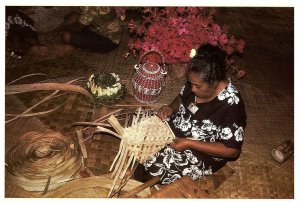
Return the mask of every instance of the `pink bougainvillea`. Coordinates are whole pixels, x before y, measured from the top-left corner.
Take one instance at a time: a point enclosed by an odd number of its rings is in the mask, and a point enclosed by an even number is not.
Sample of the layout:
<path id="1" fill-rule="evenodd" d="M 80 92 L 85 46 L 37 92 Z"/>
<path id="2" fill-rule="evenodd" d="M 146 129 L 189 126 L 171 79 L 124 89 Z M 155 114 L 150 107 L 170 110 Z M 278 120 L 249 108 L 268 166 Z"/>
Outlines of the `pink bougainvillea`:
<path id="1" fill-rule="evenodd" d="M 138 8 L 142 13 L 143 20 L 138 22 L 130 21 L 128 25 L 128 29 L 130 34 L 130 38 L 128 44 L 129 51 L 135 56 L 140 55 L 150 50 L 155 50 L 160 52 L 164 56 L 166 64 L 186 64 L 189 60 L 190 49 L 197 48 L 203 44 L 208 43 L 215 46 L 218 46 L 227 53 L 228 58 L 236 53 L 243 53 L 245 45 L 245 41 L 241 39 L 237 40 L 234 36 L 228 34 L 228 28 L 225 26 L 222 27 L 213 20 L 216 12 L 214 8 L 186 7 L 140 7 Z M 118 14 L 125 19 L 125 10 L 128 8 L 123 7 L 117 8 Z"/>

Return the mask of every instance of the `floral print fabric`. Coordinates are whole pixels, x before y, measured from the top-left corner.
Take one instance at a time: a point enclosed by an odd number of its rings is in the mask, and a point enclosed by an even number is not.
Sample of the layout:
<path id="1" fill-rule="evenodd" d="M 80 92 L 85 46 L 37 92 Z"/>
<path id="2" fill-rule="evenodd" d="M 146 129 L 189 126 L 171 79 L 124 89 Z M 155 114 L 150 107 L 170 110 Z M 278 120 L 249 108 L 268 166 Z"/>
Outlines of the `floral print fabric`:
<path id="1" fill-rule="evenodd" d="M 240 149 L 243 141 L 244 129 L 246 125 L 246 115 L 243 101 L 238 91 L 231 83 L 224 89 L 220 92 L 216 98 L 209 102 L 200 104 L 197 104 L 198 110 L 195 114 L 191 113 L 187 107 L 192 102 L 194 102 L 195 96 L 190 90 L 190 85 L 187 83 L 182 89 L 180 93 L 182 97 L 182 102 L 177 113 L 168 118 L 168 122 L 174 133 L 178 137 L 184 137 L 205 142 L 222 142 L 226 147 Z M 194 150 L 186 150 L 182 152 L 179 152 L 173 149 L 168 145 L 150 158 L 143 164 L 146 171 L 152 176 L 160 176 L 162 184 L 168 184 L 183 176 L 189 176 L 194 180 L 206 175 L 210 175 L 225 165 L 227 161 L 225 158 L 219 158 L 210 156 Z"/>
<path id="2" fill-rule="evenodd" d="M 117 18 L 115 9 L 110 7 L 102 7 L 88 6 L 84 6 L 86 7 L 81 7 L 81 15 L 79 19 L 79 22 L 84 25 L 88 25 L 91 30 L 97 34 L 103 36 L 112 40 L 115 44 L 119 44 L 120 42 L 122 29 L 121 28 L 121 24 L 118 18 Z"/>

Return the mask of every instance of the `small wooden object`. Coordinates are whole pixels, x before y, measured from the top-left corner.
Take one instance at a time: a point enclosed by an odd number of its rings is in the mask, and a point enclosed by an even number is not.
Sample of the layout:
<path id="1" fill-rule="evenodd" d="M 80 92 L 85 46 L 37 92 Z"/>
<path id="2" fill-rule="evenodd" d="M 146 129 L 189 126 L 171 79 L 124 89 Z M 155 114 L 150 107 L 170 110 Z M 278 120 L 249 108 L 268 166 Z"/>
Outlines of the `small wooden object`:
<path id="1" fill-rule="evenodd" d="M 143 184 L 125 193 L 122 197 L 123 198 L 132 198 L 140 192 L 145 189 L 157 183 L 157 181 L 158 183 L 160 179 L 157 175 L 156 177 L 154 177 L 150 180 Z"/>

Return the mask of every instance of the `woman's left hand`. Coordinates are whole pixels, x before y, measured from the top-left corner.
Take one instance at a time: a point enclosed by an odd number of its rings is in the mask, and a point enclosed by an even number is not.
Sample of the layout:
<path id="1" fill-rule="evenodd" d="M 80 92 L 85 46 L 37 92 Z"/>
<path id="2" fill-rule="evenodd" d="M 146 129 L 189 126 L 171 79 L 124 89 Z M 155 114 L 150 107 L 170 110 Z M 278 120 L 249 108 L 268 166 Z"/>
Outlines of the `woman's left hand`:
<path id="1" fill-rule="evenodd" d="M 170 147 L 171 147 L 177 151 L 183 151 L 190 148 L 190 141 L 189 139 L 181 138 L 176 138 L 176 140 L 175 138 L 171 144 L 170 142 Z"/>

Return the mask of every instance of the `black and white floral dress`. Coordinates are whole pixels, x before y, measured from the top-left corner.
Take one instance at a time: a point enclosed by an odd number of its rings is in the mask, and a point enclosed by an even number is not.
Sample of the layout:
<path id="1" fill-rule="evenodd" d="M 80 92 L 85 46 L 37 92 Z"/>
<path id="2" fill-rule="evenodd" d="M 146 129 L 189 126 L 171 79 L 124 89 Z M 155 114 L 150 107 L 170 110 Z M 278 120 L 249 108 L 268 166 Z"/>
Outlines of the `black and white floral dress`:
<path id="1" fill-rule="evenodd" d="M 177 113 L 168 118 L 168 122 L 176 137 L 184 137 L 205 142 L 222 142 L 226 147 L 240 149 L 243 141 L 243 136 L 246 123 L 246 116 L 244 104 L 240 94 L 237 90 L 231 83 L 224 89 L 210 102 L 197 104 L 198 110 L 193 114 L 187 107 L 195 101 L 195 95 L 191 91 L 190 84 L 187 82 L 180 92 L 182 102 Z M 178 179 L 183 176 L 189 176 L 194 180 L 206 175 L 211 175 L 226 164 L 227 159 L 215 157 L 190 149 L 180 152 L 176 151 L 169 146 L 167 146 L 143 163 L 146 174 L 150 177 L 159 176 L 162 184 L 168 184 Z"/>

